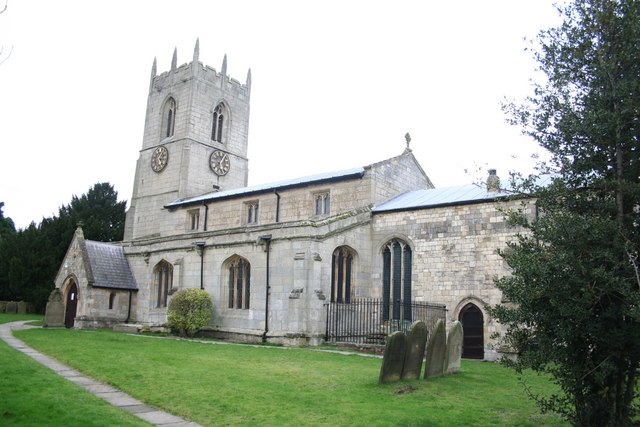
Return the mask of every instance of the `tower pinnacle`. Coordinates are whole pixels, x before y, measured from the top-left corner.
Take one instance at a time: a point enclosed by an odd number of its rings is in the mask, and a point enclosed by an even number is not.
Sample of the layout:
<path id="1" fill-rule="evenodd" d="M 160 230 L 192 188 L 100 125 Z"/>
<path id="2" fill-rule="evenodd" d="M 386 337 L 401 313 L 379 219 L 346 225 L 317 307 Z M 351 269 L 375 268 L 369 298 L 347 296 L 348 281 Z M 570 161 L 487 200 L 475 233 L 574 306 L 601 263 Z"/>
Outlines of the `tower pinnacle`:
<path id="1" fill-rule="evenodd" d="M 171 71 L 175 71 L 177 67 L 177 46 L 174 50 L 171 65 Z"/>

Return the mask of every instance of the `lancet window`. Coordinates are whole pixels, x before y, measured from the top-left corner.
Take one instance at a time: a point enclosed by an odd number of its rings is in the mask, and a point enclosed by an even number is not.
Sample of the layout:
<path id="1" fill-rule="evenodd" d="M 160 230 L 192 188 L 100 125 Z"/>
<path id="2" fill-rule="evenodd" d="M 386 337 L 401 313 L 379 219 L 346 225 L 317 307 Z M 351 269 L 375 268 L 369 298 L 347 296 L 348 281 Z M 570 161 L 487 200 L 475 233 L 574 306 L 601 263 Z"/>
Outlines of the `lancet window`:
<path id="1" fill-rule="evenodd" d="M 411 320 L 412 285 L 411 283 L 412 267 L 412 251 L 410 246 L 405 242 L 399 239 L 392 239 L 383 247 L 383 318 L 386 320 L 391 319 L 400 319 Z"/>
<path id="2" fill-rule="evenodd" d="M 343 246 L 336 249 L 332 256 L 331 289 L 331 302 L 342 303 L 351 303 L 352 281 L 352 275 L 354 256 L 354 251 L 348 247 Z"/>
<path id="3" fill-rule="evenodd" d="M 250 305 L 250 263 L 242 257 L 236 256 L 227 262 L 228 280 L 228 308 L 233 309 L 249 309 Z"/>
<path id="4" fill-rule="evenodd" d="M 154 274 L 156 303 L 156 308 L 162 308 L 167 306 L 167 298 L 172 286 L 173 272 L 173 266 L 169 263 L 165 261 L 162 261 L 157 264 L 154 270 Z"/>

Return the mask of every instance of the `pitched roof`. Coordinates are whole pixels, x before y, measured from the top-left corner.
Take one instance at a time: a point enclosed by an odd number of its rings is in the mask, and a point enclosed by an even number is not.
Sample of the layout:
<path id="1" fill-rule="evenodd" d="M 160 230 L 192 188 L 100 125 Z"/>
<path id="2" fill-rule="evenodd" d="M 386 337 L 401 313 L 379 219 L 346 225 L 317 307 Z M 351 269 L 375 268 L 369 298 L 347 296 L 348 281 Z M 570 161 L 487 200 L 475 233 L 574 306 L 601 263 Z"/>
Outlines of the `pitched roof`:
<path id="1" fill-rule="evenodd" d="M 92 286 L 97 287 L 130 290 L 137 290 L 137 285 L 122 247 L 117 245 L 95 241 L 85 240 L 86 251 L 93 277 L 93 281 Z"/>
<path id="2" fill-rule="evenodd" d="M 502 188 L 498 191 L 488 191 L 486 186 L 473 184 L 467 185 L 418 190 L 406 192 L 388 200 L 376 206 L 371 210 L 375 213 L 417 209 L 422 209 L 467 204 L 491 202 L 515 196 L 518 192 L 514 191 L 512 183 L 508 183 L 506 188 Z M 536 178 L 534 182 L 536 186 L 544 187 L 549 185 L 554 177 L 553 175 L 542 175 Z"/>
<path id="3" fill-rule="evenodd" d="M 422 208 L 428 208 L 474 203 L 487 202 L 507 197 L 513 194 L 503 190 L 499 191 L 489 191 L 484 187 L 476 185 L 458 186 L 410 191 L 399 195 L 374 207 L 372 212 L 384 212 L 415 209 Z"/>
<path id="4" fill-rule="evenodd" d="M 188 205 L 199 204 L 206 201 L 218 200 L 260 193 L 270 192 L 283 189 L 299 187 L 311 184 L 315 184 L 338 181 L 355 178 L 360 178 L 365 174 L 365 169 L 361 167 L 332 172 L 319 174 L 281 181 L 234 189 L 225 191 L 213 192 L 190 198 L 178 199 L 166 205 L 165 208 L 175 208 Z"/>

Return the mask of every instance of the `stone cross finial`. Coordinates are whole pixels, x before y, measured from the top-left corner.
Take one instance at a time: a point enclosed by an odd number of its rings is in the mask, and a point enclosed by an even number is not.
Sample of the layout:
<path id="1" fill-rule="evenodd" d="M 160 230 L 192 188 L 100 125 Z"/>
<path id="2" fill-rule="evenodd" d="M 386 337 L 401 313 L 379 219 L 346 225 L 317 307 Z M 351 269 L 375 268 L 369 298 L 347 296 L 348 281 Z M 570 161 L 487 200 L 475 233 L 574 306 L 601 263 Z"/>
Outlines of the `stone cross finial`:
<path id="1" fill-rule="evenodd" d="M 408 149 L 411 141 L 411 137 L 408 131 L 405 135 L 406 145 L 407 143 L 407 147 Z"/>

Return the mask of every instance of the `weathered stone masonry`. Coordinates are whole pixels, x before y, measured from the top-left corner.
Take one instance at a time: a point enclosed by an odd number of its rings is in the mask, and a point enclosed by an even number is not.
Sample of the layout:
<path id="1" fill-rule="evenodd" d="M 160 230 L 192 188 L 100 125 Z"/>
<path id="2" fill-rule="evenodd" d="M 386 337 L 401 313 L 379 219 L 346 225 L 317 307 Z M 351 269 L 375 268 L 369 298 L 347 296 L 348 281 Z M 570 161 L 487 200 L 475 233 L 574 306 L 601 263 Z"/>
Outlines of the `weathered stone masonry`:
<path id="1" fill-rule="evenodd" d="M 383 298 L 383 250 L 395 238 L 411 250 L 411 296 L 412 300 L 447 304 L 449 321 L 475 319 L 481 332 L 480 357 L 496 358 L 489 336 L 500 327 L 486 313 L 485 306 L 501 302 L 501 294 L 493 285 L 493 278 L 509 273 L 496 249 L 504 247 L 515 231 L 506 225 L 496 205 L 506 194 L 473 186 L 436 190 L 408 146 L 401 155 L 367 166 L 276 183 L 247 187 L 248 163 L 247 154 L 251 73 L 243 84 L 226 76 L 226 56 L 220 72 L 199 63 L 199 47 L 196 43 L 192 63 L 178 66 L 175 52 L 170 71 L 157 75 L 155 61 L 152 69 L 142 148 L 136 167 L 134 188 L 127 216 L 124 241 L 117 245 L 86 241 L 78 229 L 55 281 L 65 300 L 74 283 L 78 288 L 75 327 L 111 326 L 126 323 L 136 328 L 160 328 L 166 323 L 167 305 L 176 290 L 200 286 L 210 294 L 216 311 L 205 331 L 211 335 L 250 341 L 265 340 L 296 345 L 321 344 L 325 330 L 324 304 L 331 300 L 335 276 L 333 255 L 340 249 L 350 254 L 349 291 L 352 298 Z M 103 262 L 94 263 L 98 253 Z"/>

